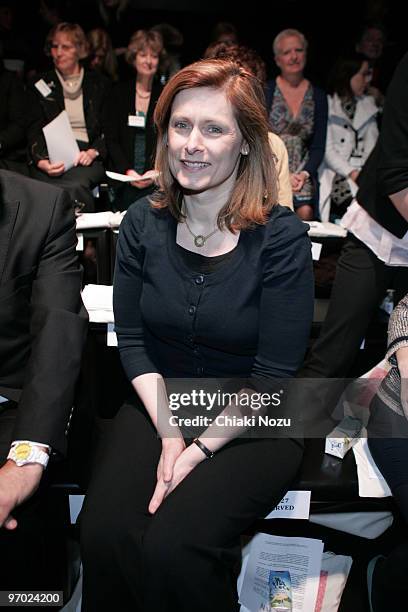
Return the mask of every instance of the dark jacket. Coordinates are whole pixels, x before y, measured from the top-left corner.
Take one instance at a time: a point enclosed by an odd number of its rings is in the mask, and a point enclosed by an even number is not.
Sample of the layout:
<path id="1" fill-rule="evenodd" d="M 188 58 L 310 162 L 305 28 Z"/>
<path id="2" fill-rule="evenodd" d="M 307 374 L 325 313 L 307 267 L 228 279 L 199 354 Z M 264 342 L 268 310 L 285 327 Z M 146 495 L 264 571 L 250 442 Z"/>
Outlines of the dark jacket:
<path id="1" fill-rule="evenodd" d="M 25 113 L 25 94 L 23 86 L 19 78 L 13 73 L 0 67 L 0 159 L 5 158 L 13 160 L 25 161 L 26 156 Z"/>
<path id="2" fill-rule="evenodd" d="M 135 95 L 136 77 L 128 81 L 115 84 L 109 94 L 105 108 L 103 125 L 108 153 L 108 168 L 117 172 L 124 173 L 129 169 L 133 168 L 134 162 L 135 128 L 128 126 L 128 115 L 135 115 Z M 153 121 L 153 115 L 156 104 L 162 90 L 162 86 L 159 81 L 154 79 L 146 118 L 145 137 L 145 172 L 153 167 L 156 141 L 156 136 Z"/>
<path id="3" fill-rule="evenodd" d="M 48 157 L 45 140 L 41 129 L 55 118 L 65 109 L 63 91 L 62 86 L 54 69 L 36 77 L 28 89 L 29 101 L 28 115 L 30 116 L 28 134 L 29 154 L 35 165 L 40 160 Z M 85 69 L 82 87 L 85 122 L 89 140 L 89 147 L 98 150 L 102 158 L 106 158 L 106 150 L 101 118 L 102 110 L 110 84 L 106 78 L 98 73 Z M 46 98 L 35 88 L 35 83 L 42 78 L 52 91 Z"/>
<path id="4" fill-rule="evenodd" d="M 79 372 L 82 350 L 87 328 L 87 315 L 80 297 L 81 275 L 76 252 L 75 221 L 71 203 L 65 192 L 55 187 L 5 171 L 0 171 L 0 395 L 18 402 L 17 417 L 12 439 L 27 439 L 46 443 L 59 452 L 64 453 L 66 444 L 65 432 L 73 402 L 75 383 Z"/>
<path id="5" fill-rule="evenodd" d="M 357 194 L 357 201 L 369 214 L 376 221 L 383 227 L 397 237 L 401 239 L 408 230 L 408 224 L 396 209 L 388 196 L 408 187 L 408 54 L 406 54 L 397 67 L 387 92 L 380 135 L 377 144 L 367 161 L 359 177 L 359 190 Z"/>

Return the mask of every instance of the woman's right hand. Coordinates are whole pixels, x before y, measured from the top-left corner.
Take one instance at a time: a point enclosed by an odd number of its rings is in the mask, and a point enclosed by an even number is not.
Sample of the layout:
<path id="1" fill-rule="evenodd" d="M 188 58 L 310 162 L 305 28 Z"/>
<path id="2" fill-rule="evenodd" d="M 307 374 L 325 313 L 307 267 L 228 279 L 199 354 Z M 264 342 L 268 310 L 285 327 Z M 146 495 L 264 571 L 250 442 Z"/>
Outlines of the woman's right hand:
<path id="1" fill-rule="evenodd" d="M 166 495 L 172 480 L 174 466 L 178 457 L 179 457 L 186 447 L 184 440 L 181 436 L 179 437 L 162 439 L 162 450 L 157 470 L 157 482 L 155 490 L 149 504 L 149 512 L 153 515 L 162 502 Z"/>
<path id="2" fill-rule="evenodd" d="M 138 174 L 135 170 L 131 169 L 126 171 L 126 175 L 131 176 L 135 176 L 137 180 L 130 182 L 130 185 L 139 189 L 143 189 L 149 187 L 153 183 L 154 179 L 157 175 L 157 174 L 154 170 L 150 170 L 146 172 L 142 175 Z"/>
<path id="3" fill-rule="evenodd" d="M 64 173 L 65 169 L 64 163 L 62 162 L 51 163 L 48 159 L 43 159 L 38 161 L 37 166 L 39 169 L 46 173 L 51 177 L 56 177 L 60 176 Z"/>

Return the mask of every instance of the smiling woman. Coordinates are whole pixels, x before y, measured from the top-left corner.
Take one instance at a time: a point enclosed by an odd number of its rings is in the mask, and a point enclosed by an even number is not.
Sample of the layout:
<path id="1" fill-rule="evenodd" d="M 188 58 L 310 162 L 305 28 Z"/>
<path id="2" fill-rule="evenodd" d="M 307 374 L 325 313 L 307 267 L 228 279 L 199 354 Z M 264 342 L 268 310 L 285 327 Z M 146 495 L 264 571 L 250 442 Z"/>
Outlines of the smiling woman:
<path id="1" fill-rule="evenodd" d="M 205 407 L 200 412 L 193 400 L 187 407 L 186 421 L 173 417 L 165 386 L 175 383 L 168 378 L 191 379 L 191 396 L 208 388 L 202 378 L 236 380 L 237 396 L 260 397 L 255 389 L 267 387 L 276 378 L 293 376 L 302 360 L 307 344 L 313 308 L 313 287 L 310 245 L 305 226 L 288 208 L 276 205 L 276 182 L 261 83 L 255 77 L 231 61 L 205 60 L 184 68 L 169 80 L 158 101 L 155 113 L 158 141 L 155 169 L 159 174 L 159 192 L 131 206 L 122 222 L 118 245 L 114 287 L 115 322 L 122 363 L 136 394 L 120 409 L 108 438 L 101 441 L 101 460 L 92 477 L 81 520 L 84 571 L 83 610 L 89 612 L 112 609 L 192 612 L 232 612 L 237 607 L 237 594 L 231 577 L 239 555 L 239 536 L 256 518 L 266 515 L 282 498 L 299 468 L 303 445 L 295 439 L 275 439 L 247 429 L 254 424 L 252 408 L 243 408 L 233 396 L 216 420 Z M 184 426 L 197 420 L 200 425 L 194 432 Z"/>

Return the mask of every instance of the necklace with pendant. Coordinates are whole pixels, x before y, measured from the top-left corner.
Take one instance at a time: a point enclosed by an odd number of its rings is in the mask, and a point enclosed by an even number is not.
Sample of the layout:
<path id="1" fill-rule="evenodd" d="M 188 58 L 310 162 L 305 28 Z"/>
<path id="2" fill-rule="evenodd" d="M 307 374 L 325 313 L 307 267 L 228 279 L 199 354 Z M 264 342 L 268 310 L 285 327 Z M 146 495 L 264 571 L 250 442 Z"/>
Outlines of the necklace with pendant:
<path id="1" fill-rule="evenodd" d="M 216 233 L 219 229 L 218 227 L 211 232 L 205 236 L 200 234 L 198 235 L 194 234 L 189 225 L 186 218 L 184 219 L 186 226 L 187 229 L 194 239 L 194 243 L 196 247 L 200 248 L 204 246 L 207 240 Z"/>

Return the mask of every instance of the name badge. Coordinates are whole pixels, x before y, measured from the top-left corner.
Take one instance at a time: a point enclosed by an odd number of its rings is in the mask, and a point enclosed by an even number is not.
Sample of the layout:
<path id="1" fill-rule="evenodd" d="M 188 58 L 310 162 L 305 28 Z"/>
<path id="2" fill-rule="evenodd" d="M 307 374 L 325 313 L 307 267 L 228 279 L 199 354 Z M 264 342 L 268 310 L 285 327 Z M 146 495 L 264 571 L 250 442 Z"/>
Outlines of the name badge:
<path id="1" fill-rule="evenodd" d="M 131 127 L 145 128 L 146 122 L 146 118 L 144 114 L 143 112 L 143 114 L 133 115 L 129 115 L 128 118 L 128 126 Z"/>
<path id="2" fill-rule="evenodd" d="M 42 97 L 46 97 L 51 94 L 52 91 L 45 81 L 41 79 L 35 83 L 35 86 L 39 92 L 44 96 Z"/>

